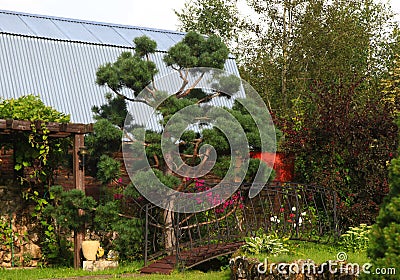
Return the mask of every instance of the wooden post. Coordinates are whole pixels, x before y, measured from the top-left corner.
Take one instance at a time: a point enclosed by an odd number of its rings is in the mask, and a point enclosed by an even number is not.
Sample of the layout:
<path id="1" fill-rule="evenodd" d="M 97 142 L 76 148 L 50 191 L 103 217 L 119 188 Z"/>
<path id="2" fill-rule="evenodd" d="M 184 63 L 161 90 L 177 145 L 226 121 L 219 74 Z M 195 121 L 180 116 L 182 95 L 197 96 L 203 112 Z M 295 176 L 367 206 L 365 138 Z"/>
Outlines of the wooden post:
<path id="1" fill-rule="evenodd" d="M 73 172 L 75 189 L 81 190 L 85 193 L 85 183 L 84 168 L 80 166 L 79 152 L 79 148 L 84 146 L 84 134 L 74 134 L 73 155 Z M 82 242 L 84 239 L 85 229 L 83 228 L 79 231 L 74 231 L 74 268 L 77 269 L 82 268 L 81 264 L 82 254 L 81 255 Z"/>

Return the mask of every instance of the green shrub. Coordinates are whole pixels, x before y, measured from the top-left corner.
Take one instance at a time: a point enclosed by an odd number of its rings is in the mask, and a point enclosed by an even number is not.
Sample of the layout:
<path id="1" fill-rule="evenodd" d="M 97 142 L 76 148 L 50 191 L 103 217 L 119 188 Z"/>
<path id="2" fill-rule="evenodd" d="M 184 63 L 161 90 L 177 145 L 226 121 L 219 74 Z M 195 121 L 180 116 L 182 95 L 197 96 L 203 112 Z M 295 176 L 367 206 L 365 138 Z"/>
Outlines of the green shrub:
<path id="1" fill-rule="evenodd" d="M 97 165 L 98 170 L 97 173 L 97 179 L 101 181 L 104 184 L 111 182 L 113 180 L 115 180 L 121 176 L 121 163 L 115 159 L 112 158 L 107 155 L 101 155 L 100 160 Z"/>
<path id="2" fill-rule="evenodd" d="M 241 248 L 246 252 L 257 255 L 260 254 L 265 253 L 269 255 L 273 255 L 276 256 L 289 251 L 287 248 L 288 246 L 286 243 L 287 239 L 283 239 L 279 238 L 276 234 L 267 234 L 263 233 L 258 236 L 252 237 L 246 237 L 245 240 L 246 244 Z"/>
<path id="3" fill-rule="evenodd" d="M 379 216 L 377 218 L 376 224 L 372 227 L 370 247 L 368 249 L 368 254 L 375 268 L 395 268 L 398 274 L 400 271 L 400 156 L 391 161 L 390 172 L 390 193 L 380 210 Z M 381 276 L 373 275 L 372 274 L 365 277 L 369 279 L 382 279 Z M 398 276 L 394 275 L 385 275 L 385 279 L 398 279 Z M 400 127 L 400 121 L 398 123 Z"/>

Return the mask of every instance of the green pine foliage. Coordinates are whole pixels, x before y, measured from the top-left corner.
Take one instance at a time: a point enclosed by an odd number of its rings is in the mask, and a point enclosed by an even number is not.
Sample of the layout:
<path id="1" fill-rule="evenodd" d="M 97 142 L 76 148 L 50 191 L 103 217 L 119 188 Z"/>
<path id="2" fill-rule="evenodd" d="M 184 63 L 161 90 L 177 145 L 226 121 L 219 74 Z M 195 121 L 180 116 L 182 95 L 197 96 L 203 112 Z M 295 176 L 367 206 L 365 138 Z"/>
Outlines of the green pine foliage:
<path id="1" fill-rule="evenodd" d="M 122 130 L 118 126 L 113 124 L 110 120 L 103 118 L 99 118 L 97 122 L 94 125 L 94 132 L 86 136 L 85 141 L 88 148 L 89 156 L 86 166 L 86 172 L 90 175 L 95 177 L 99 175 L 101 176 L 97 178 L 103 182 L 108 182 L 119 177 L 119 172 L 114 171 L 119 163 L 111 157 L 113 153 L 120 151 L 121 147 Z M 112 170 L 106 170 L 108 166 Z"/>
<path id="2" fill-rule="evenodd" d="M 122 94 L 118 92 L 124 87 L 131 89 L 135 95 L 139 94 L 143 88 L 145 88 L 151 81 L 154 76 L 158 71 L 154 62 L 153 62 L 148 59 L 148 55 L 155 52 L 156 47 L 156 43 L 145 36 L 135 38 L 134 42 L 136 46 L 135 53 L 127 52 L 123 52 L 114 63 L 108 63 L 99 67 L 96 74 L 97 78 L 96 82 L 100 85 L 107 85 L 115 93 L 121 97 L 127 98 Z M 142 58 L 146 55 L 146 59 Z"/>
<path id="3" fill-rule="evenodd" d="M 74 189 L 69 191 L 64 191 L 61 186 L 53 186 L 50 190 L 53 199 L 52 203 L 47 205 L 43 212 L 45 215 L 49 216 L 55 220 L 55 224 L 59 225 L 62 230 L 69 230 L 78 231 L 86 224 L 91 221 L 93 212 L 96 205 L 95 200 L 90 196 L 86 196 L 83 191 Z M 79 211 L 80 208 L 84 211 Z"/>
<path id="4" fill-rule="evenodd" d="M 111 123 L 121 128 L 124 126 L 125 120 L 127 117 L 128 113 L 125 100 L 121 96 L 114 97 L 110 94 L 106 94 L 107 103 L 100 106 L 93 106 L 92 109 L 95 119 L 98 120 L 106 119 Z"/>
<path id="5" fill-rule="evenodd" d="M 118 178 L 121 176 L 121 163 L 107 155 L 105 155 L 105 154 L 101 156 L 97 166 L 98 169 L 96 178 L 101 181 L 103 184 L 110 183 L 113 179 Z"/>
<path id="6" fill-rule="evenodd" d="M 220 69 L 222 69 L 229 53 L 228 49 L 221 39 L 215 35 L 211 35 L 206 38 L 195 32 L 192 31 L 187 33 L 183 40 L 169 49 L 168 53 L 164 58 L 165 63 L 169 66 L 180 68 L 188 68 L 201 66 L 202 67 L 210 67 Z"/>
<path id="7" fill-rule="evenodd" d="M 372 261 L 375 268 L 396 268 L 398 274 L 400 271 L 400 156 L 399 156 L 391 161 L 390 170 L 390 192 L 381 208 L 375 224 L 372 229 L 370 246 L 368 250 L 368 254 Z M 384 279 L 399 279 L 397 275 L 386 275 Z M 369 279 L 383 279 L 373 275 L 368 275 Z M 400 128 L 400 119 L 398 122 Z"/>

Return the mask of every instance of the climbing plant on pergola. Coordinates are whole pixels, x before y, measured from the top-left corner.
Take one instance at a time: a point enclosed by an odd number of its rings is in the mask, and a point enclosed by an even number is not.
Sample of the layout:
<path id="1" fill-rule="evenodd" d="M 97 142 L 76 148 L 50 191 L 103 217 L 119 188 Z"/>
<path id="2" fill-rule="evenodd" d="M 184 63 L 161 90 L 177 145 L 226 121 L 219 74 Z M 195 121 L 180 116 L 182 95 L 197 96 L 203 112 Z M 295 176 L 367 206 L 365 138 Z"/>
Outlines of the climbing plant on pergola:
<path id="1" fill-rule="evenodd" d="M 37 193 L 46 191 L 52 185 L 52 170 L 58 167 L 56 159 L 58 155 L 65 156 L 69 149 L 69 145 L 72 137 L 72 144 L 73 174 L 75 188 L 84 191 L 84 169 L 82 165 L 80 156 L 82 148 L 84 148 L 84 135 L 93 131 L 93 124 L 75 124 L 69 122 L 69 116 L 59 112 L 52 108 L 46 105 L 36 96 L 28 95 L 17 99 L 3 100 L 0 104 L 0 146 L 6 148 L 13 149 L 14 159 L 14 178 L 18 180 L 22 185 L 26 187 L 25 197 L 35 197 Z M 75 267 L 80 267 L 80 259 L 79 252 L 84 232 L 80 232 L 74 235 L 74 263 Z M 24 172 L 24 169 L 29 169 L 29 172 Z"/>

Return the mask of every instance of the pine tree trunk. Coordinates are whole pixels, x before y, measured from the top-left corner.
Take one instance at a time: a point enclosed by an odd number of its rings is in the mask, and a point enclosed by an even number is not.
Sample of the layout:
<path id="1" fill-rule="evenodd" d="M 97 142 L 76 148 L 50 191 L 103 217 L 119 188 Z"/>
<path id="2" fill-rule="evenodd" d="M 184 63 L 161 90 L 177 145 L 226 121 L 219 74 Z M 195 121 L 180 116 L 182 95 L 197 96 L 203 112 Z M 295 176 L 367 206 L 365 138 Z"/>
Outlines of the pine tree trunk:
<path id="1" fill-rule="evenodd" d="M 163 218 L 165 226 L 164 233 L 164 241 L 165 249 L 168 253 L 169 254 L 173 254 L 175 251 L 176 238 L 174 225 L 173 224 L 173 218 L 174 212 L 171 211 L 166 209 L 167 210 L 164 210 Z M 170 204 L 170 206 L 174 206 L 172 205 Z"/>
<path id="2" fill-rule="evenodd" d="M 165 226 L 163 234 L 164 234 L 164 243 L 165 249 L 168 253 L 169 254 L 173 254 L 175 251 L 176 237 L 174 225 L 173 221 L 174 217 L 174 212 L 170 210 L 169 209 L 174 209 L 174 202 L 172 199 L 169 203 L 169 208 L 164 210 L 163 217 L 164 224 Z M 171 169 L 167 166 L 165 171 L 164 173 L 168 175 L 173 175 L 173 173 Z M 165 155 L 165 159 L 169 161 L 168 157 L 172 157 L 172 155 L 168 153 Z"/>

